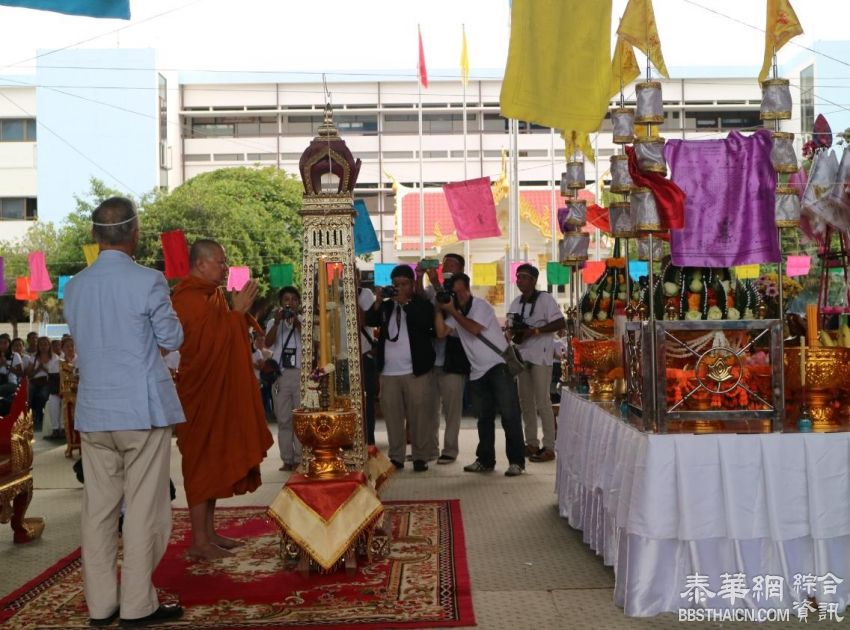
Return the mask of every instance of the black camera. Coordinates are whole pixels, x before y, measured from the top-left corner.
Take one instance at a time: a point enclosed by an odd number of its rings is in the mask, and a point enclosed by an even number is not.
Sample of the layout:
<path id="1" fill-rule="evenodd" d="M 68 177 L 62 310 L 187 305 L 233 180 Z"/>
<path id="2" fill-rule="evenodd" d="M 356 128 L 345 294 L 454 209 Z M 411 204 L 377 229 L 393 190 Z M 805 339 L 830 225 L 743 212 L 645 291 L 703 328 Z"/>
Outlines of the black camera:
<path id="1" fill-rule="evenodd" d="M 287 319 L 285 320 L 291 319 L 296 315 L 295 311 L 289 307 L 285 307 L 282 311 L 281 315 L 282 319 Z"/>
<path id="2" fill-rule="evenodd" d="M 390 285 L 381 288 L 380 290 L 383 298 L 395 298 L 398 294 L 397 290 L 394 286 Z"/>
<path id="3" fill-rule="evenodd" d="M 435 292 L 435 298 L 437 302 L 447 304 L 451 302 L 455 294 L 451 289 L 452 283 L 451 278 L 446 278 L 443 283 Z"/>
<path id="4" fill-rule="evenodd" d="M 506 313 L 506 328 L 512 332 L 512 342 L 519 345 L 524 339 L 522 332 L 531 328 L 529 324 L 525 322 L 521 315 L 516 313 Z"/>

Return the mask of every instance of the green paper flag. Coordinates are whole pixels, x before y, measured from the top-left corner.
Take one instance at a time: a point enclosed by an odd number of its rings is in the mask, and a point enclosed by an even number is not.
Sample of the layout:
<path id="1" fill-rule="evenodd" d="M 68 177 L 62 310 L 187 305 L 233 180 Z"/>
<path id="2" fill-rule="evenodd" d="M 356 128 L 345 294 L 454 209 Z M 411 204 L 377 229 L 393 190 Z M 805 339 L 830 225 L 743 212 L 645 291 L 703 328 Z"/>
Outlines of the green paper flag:
<path id="1" fill-rule="evenodd" d="M 270 265 L 269 271 L 270 283 L 272 288 L 282 288 L 291 285 L 293 282 L 293 265 L 289 263 L 284 264 L 276 264 Z"/>
<path id="2" fill-rule="evenodd" d="M 547 262 L 547 282 L 551 285 L 562 285 L 570 282 L 570 268 L 563 265 L 557 261 Z"/>

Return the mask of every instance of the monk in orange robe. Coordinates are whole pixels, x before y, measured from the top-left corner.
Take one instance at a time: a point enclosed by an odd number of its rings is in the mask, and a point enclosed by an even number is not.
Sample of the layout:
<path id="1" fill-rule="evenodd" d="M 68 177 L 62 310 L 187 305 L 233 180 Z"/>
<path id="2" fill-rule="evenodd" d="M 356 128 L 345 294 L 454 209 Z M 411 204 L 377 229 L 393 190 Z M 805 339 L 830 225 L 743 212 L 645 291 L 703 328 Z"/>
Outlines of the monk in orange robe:
<path id="1" fill-rule="evenodd" d="M 227 272 L 227 261 L 224 248 L 212 240 L 199 240 L 192 246 L 190 254 L 190 274 L 176 286 L 172 297 L 173 305 L 183 327 L 184 336 L 178 373 L 177 389 L 187 420 L 177 431 L 177 444 L 181 453 L 185 490 L 190 511 L 192 540 L 187 556 L 199 559 L 214 559 L 232 555 L 228 550 L 242 543 L 219 535 L 214 530 L 215 500 L 255 491 L 261 484 L 259 464 L 274 441 L 266 424 L 264 411 L 252 365 L 249 326 L 259 326 L 248 312 L 257 295 L 257 283 L 251 280 L 242 290 L 232 294 L 232 309 L 228 305 L 221 287 Z"/>

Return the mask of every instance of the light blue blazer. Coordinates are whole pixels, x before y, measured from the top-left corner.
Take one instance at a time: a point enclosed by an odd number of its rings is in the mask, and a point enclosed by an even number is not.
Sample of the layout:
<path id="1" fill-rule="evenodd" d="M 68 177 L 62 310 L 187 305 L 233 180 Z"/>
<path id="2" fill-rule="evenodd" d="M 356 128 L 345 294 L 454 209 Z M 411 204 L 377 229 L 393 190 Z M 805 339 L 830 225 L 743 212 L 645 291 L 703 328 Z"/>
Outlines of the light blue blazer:
<path id="1" fill-rule="evenodd" d="M 75 341 L 80 378 L 75 414 L 75 425 L 80 432 L 143 430 L 185 422 L 185 418 L 170 373 L 158 349 L 178 350 L 183 341 L 182 327 L 171 305 L 169 289 L 162 273 L 139 265 L 121 251 L 107 250 L 101 252 L 93 264 L 72 278 L 65 287 L 64 314 Z"/>

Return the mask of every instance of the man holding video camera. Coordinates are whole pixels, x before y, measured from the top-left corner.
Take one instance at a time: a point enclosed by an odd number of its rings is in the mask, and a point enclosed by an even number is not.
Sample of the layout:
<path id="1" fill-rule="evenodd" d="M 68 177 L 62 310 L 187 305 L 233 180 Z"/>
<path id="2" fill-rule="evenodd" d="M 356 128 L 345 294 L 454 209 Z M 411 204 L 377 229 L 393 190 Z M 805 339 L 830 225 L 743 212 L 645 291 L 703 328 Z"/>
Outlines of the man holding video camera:
<path id="1" fill-rule="evenodd" d="M 281 289 L 278 295 L 280 307 L 268 323 L 265 342 L 267 347 L 271 352 L 271 359 L 276 362 L 279 375 L 272 386 L 274 411 L 278 427 L 278 443 L 282 465 L 279 470 L 284 471 L 294 471 L 300 462 L 301 446 L 294 434 L 292 410 L 300 405 L 301 334 L 301 322 L 299 318 L 300 300 L 300 292 L 294 286 L 288 286 Z"/>
<path id="2" fill-rule="evenodd" d="M 516 273 L 516 284 L 521 294 L 510 305 L 507 315 L 507 326 L 513 342 L 518 345 L 527 368 L 518 375 L 519 397 L 525 432 L 525 453 L 531 462 L 546 462 L 554 459 L 555 423 L 550 396 L 550 388 L 553 366 L 554 333 L 565 328 L 565 321 L 556 301 L 550 294 L 536 289 L 539 270 L 530 263 L 518 266 Z M 538 414 L 541 420 L 543 437 L 542 448 L 538 439 Z"/>
<path id="3" fill-rule="evenodd" d="M 430 401 L 433 392 L 431 371 L 434 364 L 435 353 L 432 345 L 434 319 L 432 303 L 414 293 L 414 272 L 409 266 L 401 264 L 391 271 L 392 286 L 376 290 L 377 301 L 365 317 L 366 325 L 381 327 L 376 349 L 376 366 L 380 376 L 381 404 L 388 434 L 389 458 L 398 470 L 404 467 L 406 443 L 405 419 L 409 420 L 414 472 L 427 471 L 431 453 L 434 430 L 434 418 Z"/>

